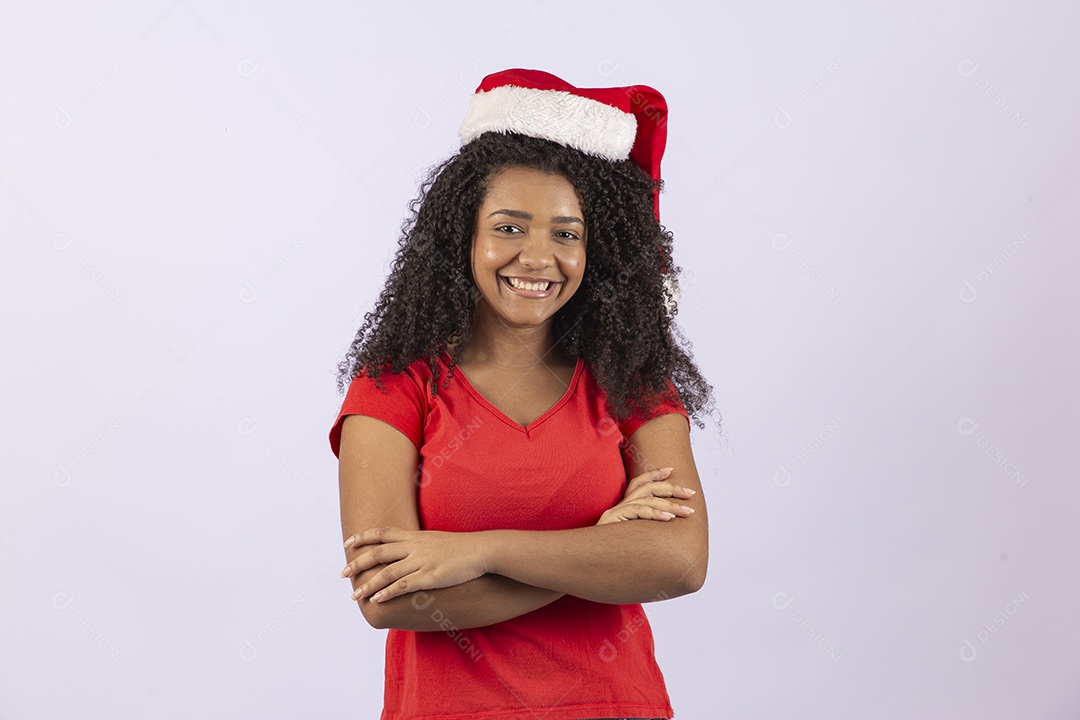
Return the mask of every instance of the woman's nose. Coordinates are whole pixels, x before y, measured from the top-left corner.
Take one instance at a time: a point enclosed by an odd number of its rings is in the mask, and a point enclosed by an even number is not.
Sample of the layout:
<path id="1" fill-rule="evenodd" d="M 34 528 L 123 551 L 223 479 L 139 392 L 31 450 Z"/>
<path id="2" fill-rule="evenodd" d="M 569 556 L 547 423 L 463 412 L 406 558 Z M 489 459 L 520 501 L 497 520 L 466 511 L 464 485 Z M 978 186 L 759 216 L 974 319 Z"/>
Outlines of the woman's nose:
<path id="1" fill-rule="evenodd" d="M 522 264 L 531 268 L 542 268 L 551 266 L 554 262 L 552 242 L 544 237 L 531 234 L 526 238 L 519 255 L 519 259 Z"/>

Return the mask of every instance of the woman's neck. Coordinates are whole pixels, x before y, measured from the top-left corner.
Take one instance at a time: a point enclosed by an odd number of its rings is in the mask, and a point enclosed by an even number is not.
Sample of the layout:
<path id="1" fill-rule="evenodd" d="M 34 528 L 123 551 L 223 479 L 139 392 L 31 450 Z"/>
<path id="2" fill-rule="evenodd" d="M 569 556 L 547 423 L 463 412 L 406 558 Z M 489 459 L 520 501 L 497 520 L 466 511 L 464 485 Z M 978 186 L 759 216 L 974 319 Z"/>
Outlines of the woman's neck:
<path id="1" fill-rule="evenodd" d="M 466 364 L 479 364 L 511 369 L 528 369 L 539 364 L 557 365 L 566 361 L 553 336 L 552 322 L 548 321 L 539 326 L 522 328 L 508 326 L 487 312 L 482 302 L 477 306 L 469 337 L 462 351 L 462 361 Z"/>

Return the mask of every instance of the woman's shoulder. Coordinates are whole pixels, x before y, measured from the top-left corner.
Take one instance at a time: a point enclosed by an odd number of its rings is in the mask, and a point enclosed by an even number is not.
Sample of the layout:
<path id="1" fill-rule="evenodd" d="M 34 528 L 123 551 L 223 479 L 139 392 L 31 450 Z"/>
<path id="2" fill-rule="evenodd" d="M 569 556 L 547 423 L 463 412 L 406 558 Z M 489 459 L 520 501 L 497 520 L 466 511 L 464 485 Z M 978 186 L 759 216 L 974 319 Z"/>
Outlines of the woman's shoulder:
<path id="1" fill-rule="evenodd" d="M 392 361 L 384 363 L 378 373 L 371 373 L 366 367 L 355 374 L 343 401 L 337 417 L 329 432 L 329 441 L 334 454 L 338 456 L 344 419 L 349 415 L 364 415 L 384 421 L 401 431 L 419 449 L 423 436 L 423 421 L 429 410 L 428 381 L 432 374 L 426 360 L 420 359 L 410 363 L 400 370 L 395 372 Z"/>
<path id="2" fill-rule="evenodd" d="M 663 414 L 674 413 L 688 415 L 678 391 L 670 378 L 665 378 L 662 389 L 656 390 L 643 389 L 625 399 L 626 407 L 623 414 L 614 418 L 616 422 L 627 425 L 628 429 L 638 427 L 643 422 Z M 585 393 L 596 398 L 599 403 L 606 403 L 608 398 L 607 394 L 587 361 L 582 361 L 582 383 Z"/>
<path id="3" fill-rule="evenodd" d="M 420 388 L 428 388 L 433 374 L 428 357 L 421 357 L 405 364 L 401 369 L 395 370 L 395 363 L 390 360 L 385 361 L 379 368 L 378 372 L 374 372 L 370 366 L 365 366 L 354 376 L 353 383 L 360 382 L 379 386 L 399 388 L 413 386 Z M 436 359 L 436 366 L 441 373 L 445 373 L 445 358 L 441 356 Z"/>

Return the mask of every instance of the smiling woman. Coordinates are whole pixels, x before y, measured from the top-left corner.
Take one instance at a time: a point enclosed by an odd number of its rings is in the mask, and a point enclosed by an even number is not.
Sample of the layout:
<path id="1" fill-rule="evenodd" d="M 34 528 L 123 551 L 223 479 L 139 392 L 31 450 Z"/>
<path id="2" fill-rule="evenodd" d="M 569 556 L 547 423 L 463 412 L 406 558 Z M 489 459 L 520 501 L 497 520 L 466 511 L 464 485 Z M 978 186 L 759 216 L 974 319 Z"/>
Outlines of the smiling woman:
<path id="1" fill-rule="evenodd" d="M 514 70 L 485 77 L 462 127 L 462 150 L 433 171 L 407 223 L 387 285 L 340 366 L 342 382 L 352 380 L 329 439 L 339 465 L 345 569 L 364 618 L 375 628 L 388 628 L 383 719 L 670 718 L 673 712 L 642 604 L 695 592 L 704 584 L 708 558 L 708 526 L 704 497 L 689 442 L 690 423 L 708 412 L 712 390 L 675 334 L 671 235 L 658 224 L 659 163 L 665 140 L 666 103 L 652 88 L 578 89 L 542 71 Z"/>

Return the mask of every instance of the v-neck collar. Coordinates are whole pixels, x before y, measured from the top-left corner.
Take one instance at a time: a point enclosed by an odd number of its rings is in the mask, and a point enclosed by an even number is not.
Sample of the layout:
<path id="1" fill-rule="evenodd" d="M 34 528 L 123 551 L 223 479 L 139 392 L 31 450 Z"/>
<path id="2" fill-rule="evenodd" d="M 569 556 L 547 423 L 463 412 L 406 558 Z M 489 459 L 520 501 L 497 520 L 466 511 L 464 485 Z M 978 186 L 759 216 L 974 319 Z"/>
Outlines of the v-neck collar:
<path id="1" fill-rule="evenodd" d="M 576 362 L 575 369 L 567 389 L 560 399 L 551 407 L 527 425 L 522 425 L 510 418 L 490 401 L 473 386 L 459 366 L 454 367 L 455 377 L 459 379 L 467 391 L 484 407 L 498 419 L 528 436 L 533 429 L 557 412 L 573 395 L 577 384 L 584 368 L 584 360 L 579 357 Z M 444 351 L 442 355 L 443 364 L 448 370 L 450 357 L 448 353 Z"/>

